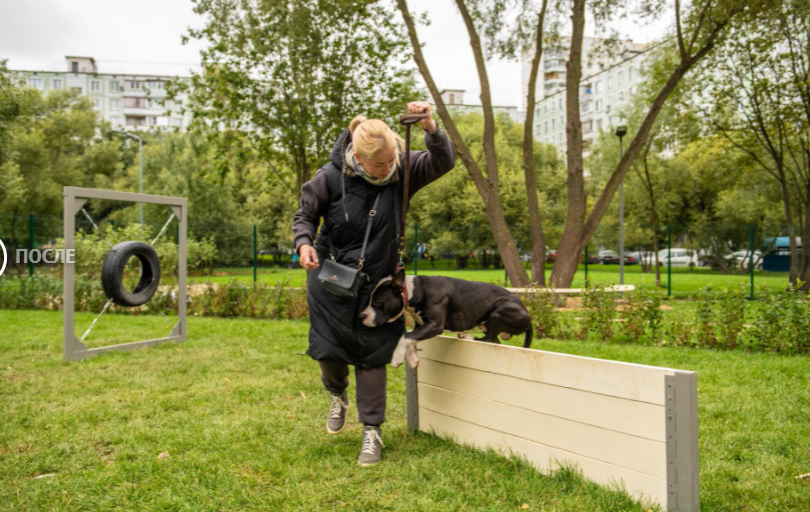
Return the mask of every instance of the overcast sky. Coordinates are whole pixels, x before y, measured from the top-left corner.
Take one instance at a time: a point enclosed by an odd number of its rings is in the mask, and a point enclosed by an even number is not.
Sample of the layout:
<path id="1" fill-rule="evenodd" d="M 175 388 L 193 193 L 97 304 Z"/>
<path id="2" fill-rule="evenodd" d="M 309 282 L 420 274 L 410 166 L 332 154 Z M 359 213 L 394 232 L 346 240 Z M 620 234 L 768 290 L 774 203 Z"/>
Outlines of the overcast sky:
<path id="1" fill-rule="evenodd" d="M 193 3 L 188 0 L 33 0 L 0 0 L 0 59 L 9 59 L 8 66 L 13 69 L 66 71 L 65 55 L 93 56 L 101 72 L 110 73 L 121 72 L 153 74 L 188 75 L 190 69 L 198 67 L 201 44 L 195 40 L 184 46 L 180 39 L 190 26 L 201 27 L 204 19 L 192 12 Z M 466 30 L 452 0 L 409 0 L 409 7 L 416 13 L 428 11 L 432 24 L 428 27 L 419 27 L 419 37 L 426 44 L 423 51 L 439 88 L 466 89 L 465 103 L 480 104 L 478 96 L 480 90 Z M 494 104 L 499 105 L 521 105 L 521 84 L 520 63 L 494 60 L 488 66 Z M 660 37 L 672 20 L 662 19 L 652 24 L 641 25 L 627 19 L 613 26 L 623 37 L 644 43 Z M 594 35 L 592 22 L 586 25 L 586 35 Z"/>

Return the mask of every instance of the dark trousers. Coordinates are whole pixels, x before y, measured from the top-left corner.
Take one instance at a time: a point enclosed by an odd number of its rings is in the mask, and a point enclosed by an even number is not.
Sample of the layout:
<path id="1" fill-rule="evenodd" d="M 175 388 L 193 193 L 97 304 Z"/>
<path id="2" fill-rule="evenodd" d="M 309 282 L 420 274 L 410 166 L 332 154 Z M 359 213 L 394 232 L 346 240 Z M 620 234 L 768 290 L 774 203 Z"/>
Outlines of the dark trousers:
<path id="1" fill-rule="evenodd" d="M 366 425 L 381 425 L 385 420 L 387 373 L 387 367 L 384 365 L 379 367 L 367 369 L 355 368 L 356 386 L 356 397 L 355 402 L 357 406 L 360 422 Z M 349 387 L 349 369 L 348 364 L 328 361 L 319 361 L 322 380 L 325 387 L 330 393 L 341 394 Z"/>

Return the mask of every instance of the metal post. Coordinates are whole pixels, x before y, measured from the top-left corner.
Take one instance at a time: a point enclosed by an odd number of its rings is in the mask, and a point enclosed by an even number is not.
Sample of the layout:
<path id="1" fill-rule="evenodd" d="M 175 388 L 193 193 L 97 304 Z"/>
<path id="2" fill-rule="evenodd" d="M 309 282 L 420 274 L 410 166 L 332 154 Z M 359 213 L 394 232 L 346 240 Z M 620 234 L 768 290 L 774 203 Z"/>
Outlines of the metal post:
<path id="1" fill-rule="evenodd" d="M 253 224 L 253 283 L 254 291 L 256 290 L 257 274 L 257 226 Z"/>
<path id="2" fill-rule="evenodd" d="M 623 221 L 624 216 L 623 201 L 623 179 L 619 186 L 619 257 L 620 285 L 624 285 L 624 244 Z M 620 135 L 619 140 L 619 159 L 621 162 L 623 149 L 622 146 L 622 138 Z"/>
<path id="3" fill-rule="evenodd" d="M 587 244 L 585 248 L 584 265 L 584 288 L 587 288 L 588 282 L 588 258 L 589 260 L 588 252 L 588 248 Z"/>
<path id="4" fill-rule="evenodd" d="M 139 193 L 143 195 L 143 172 L 142 167 L 143 161 L 142 144 L 142 140 L 138 136 L 139 148 Z M 144 215 L 143 204 L 142 201 L 139 205 L 139 214 L 140 224 L 144 224 Z"/>
<path id="5" fill-rule="evenodd" d="M 31 259 L 32 254 L 35 247 L 35 215 L 29 215 L 29 276 L 33 277 L 34 273 L 34 264 Z"/>
<path id="6" fill-rule="evenodd" d="M 671 298 L 671 226 L 667 226 L 667 261 L 668 265 L 667 270 L 667 296 Z"/>
<path id="7" fill-rule="evenodd" d="M 753 301 L 754 299 L 754 228 L 752 225 L 750 228 L 750 245 L 749 267 L 750 281 L 750 300 Z"/>
<path id="8" fill-rule="evenodd" d="M 418 224 L 415 224 L 414 227 L 415 231 L 414 236 L 414 275 L 418 275 L 418 261 L 419 257 L 418 250 Z"/>
<path id="9" fill-rule="evenodd" d="M 623 213 L 623 179 L 619 185 L 619 255 L 620 285 L 624 285 L 624 250 Z M 623 154 L 623 138 L 627 133 L 627 126 L 621 125 L 616 128 L 615 135 L 619 137 L 619 163 L 621 162 Z"/>

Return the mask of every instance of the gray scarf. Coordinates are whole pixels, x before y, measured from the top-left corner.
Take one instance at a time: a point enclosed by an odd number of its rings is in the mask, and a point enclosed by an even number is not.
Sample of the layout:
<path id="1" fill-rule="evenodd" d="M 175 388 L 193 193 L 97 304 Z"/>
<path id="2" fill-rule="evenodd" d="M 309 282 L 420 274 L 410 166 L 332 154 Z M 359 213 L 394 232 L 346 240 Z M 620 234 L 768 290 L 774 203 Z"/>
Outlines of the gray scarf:
<path id="1" fill-rule="evenodd" d="M 396 181 L 395 177 L 397 174 L 397 167 L 396 162 L 389 175 L 381 179 L 375 177 L 368 173 L 366 169 L 355 158 L 353 153 L 353 144 L 349 142 L 344 155 L 344 161 L 348 170 L 361 177 L 369 183 L 378 186 L 383 186 L 393 181 Z"/>

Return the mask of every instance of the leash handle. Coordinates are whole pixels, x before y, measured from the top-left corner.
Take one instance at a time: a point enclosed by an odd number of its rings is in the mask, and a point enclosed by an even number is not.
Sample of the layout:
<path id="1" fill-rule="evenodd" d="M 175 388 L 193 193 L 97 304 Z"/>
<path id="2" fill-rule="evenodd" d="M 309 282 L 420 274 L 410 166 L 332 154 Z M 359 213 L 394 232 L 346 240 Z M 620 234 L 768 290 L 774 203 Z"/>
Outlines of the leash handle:
<path id="1" fill-rule="evenodd" d="M 412 113 L 401 115 L 399 119 L 400 124 L 407 127 L 427 118 L 429 116 L 425 111 L 421 113 Z"/>

